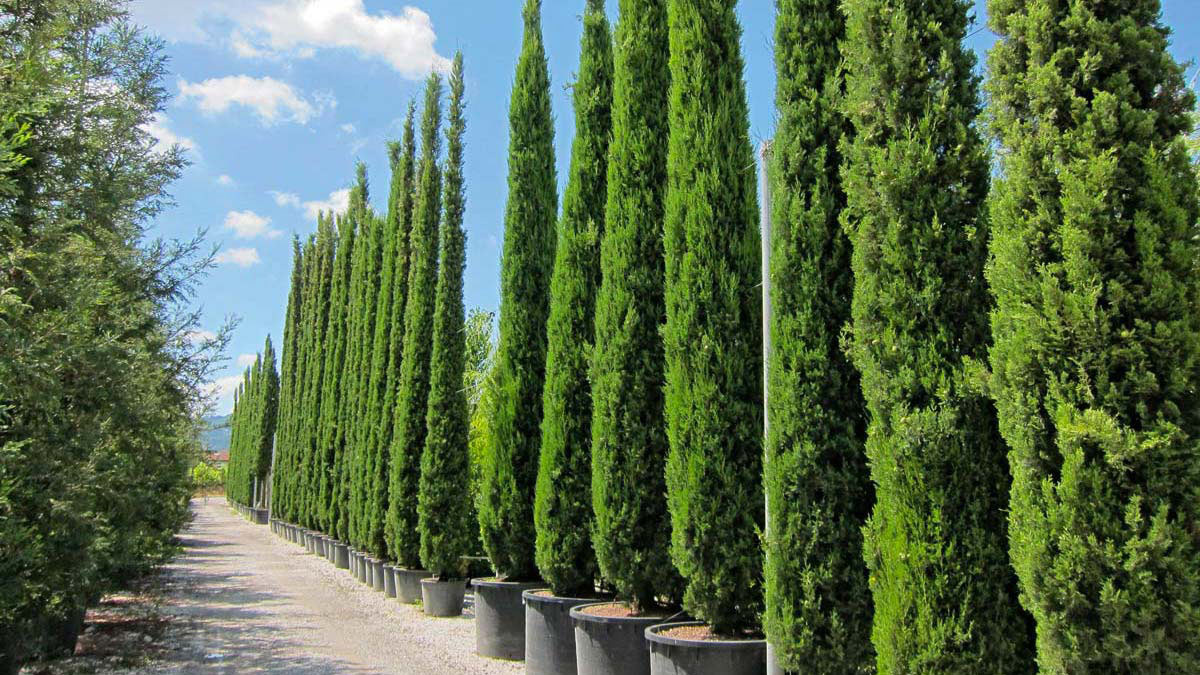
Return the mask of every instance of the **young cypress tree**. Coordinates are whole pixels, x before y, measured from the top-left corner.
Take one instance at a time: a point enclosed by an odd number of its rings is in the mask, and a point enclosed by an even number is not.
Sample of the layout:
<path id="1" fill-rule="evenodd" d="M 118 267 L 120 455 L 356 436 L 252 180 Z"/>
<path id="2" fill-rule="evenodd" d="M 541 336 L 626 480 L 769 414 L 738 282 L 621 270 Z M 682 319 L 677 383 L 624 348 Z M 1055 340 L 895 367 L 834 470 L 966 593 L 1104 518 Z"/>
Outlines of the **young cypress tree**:
<path id="1" fill-rule="evenodd" d="M 383 467 L 390 467 L 390 445 L 394 399 L 395 376 L 390 367 L 393 361 L 391 346 L 394 321 L 393 314 L 397 309 L 395 288 L 399 271 L 407 272 L 408 241 L 411 216 L 401 214 L 401 208 L 411 208 L 411 197 L 405 201 L 404 192 L 411 194 L 412 171 L 413 165 L 410 158 L 414 142 L 413 119 L 415 107 L 410 102 L 402 143 L 390 142 L 388 147 L 391 172 L 391 182 L 386 220 L 381 226 L 383 239 L 381 257 L 381 276 L 376 300 L 377 304 L 370 371 L 366 394 L 368 398 L 364 435 L 361 441 L 370 456 L 379 457 Z M 385 517 L 383 535 L 388 542 L 391 536 Z M 389 482 L 382 482 L 383 490 L 390 490 Z"/>
<path id="2" fill-rule="evenodd" d="M 976 128 L 979 105 L 973 55 L 963 45 L 970 3 L 960 0 L 853 0 L 847 4 L 847 113 L 855 128 L 843 146 L 847 203 L 842 219 L 853 244 L 853 359 L 859 370 L 870 419 L 866 447 L 877 499 L 863 537 L 875 609 L 872 635 L 879 673 L 977 673 L 983 663 L 991 673 L 1028 673 L 1033 670 L 1028 617 L 1019 607 L 1004 540 L 1008 471 L 992 405 L 970 380 L 968 362 L 986 356 L 988 295 L 983 279 L 988 227 L 983 208 L 989 182 L 988 154 Z"/>
<path id="3" fill-rule="evenodd" d="M 356 165 L 356 179 L 351 191 L 345 221 L 356 230 L 356 244 L 351 263 L 351 279 L 347 302 L 347 332 L 349 344 L 342 376 L 345 380 L 338 405 L 338 416 L 345 449 L 338 469 L 342 482 L 348 482 L 351 487 L 348 520 L 350 543 L 362 551 L 368 550 L 369 514 L 369 460 L 366 449 L 357 442 L 357 399 L 360 358 L 363 350 L 362 338 L 364 291 L 367 280 L 367 258 L 370 238 L 368 205 L 369 189 L 366 167 L 361 162 Z"/>
<path id="4" fill-rule="evenodd" d="M 302 472 L 301 499 L 303 519 L 299 522 L 306 527 L 316 528 L 321 525 L 321 507 L 319 499 L 320 478 L 323 472 L 329 469 L 318 447 L 317 424 L 319 417 L 321 388 L 326 374 L 323 367 L 323 346 L 327 337 L 330 295 L 332 284 L 336 242 L 332 217 L 327 217 L 318 225 L 316 277 L 314 284 L 312 322 L 308 337 L 305 393 L 302 400 L 302 409 L 300 449 L 304 454 L 304 468 Z"/>
<path id="5" fill-rule="evenodd" d="M 401 376 L 412 245 L 412 228 L 415 204 L 416 168 L 416 148 L 414 128 L 415 102 L 410 102 L 401 151 L 400 174 L 393 174 L 393 187 L 389 209 L 390 218 L 396 223 L 397 237 L 396 263 L 391 288 L 393 309 L 390 319 L 389 337 L 385 355 L 387 360 L 385 388 L 381 400 L 380 412 L 376 430 L 378 434 L 377 447 L 389 464 L 388 488 L 389 498 L 389 509 L 385 524 L 384 534 L 390 556 L 395 542 L 394 520 L 391 516 L 391 446 L 394 436 L 394 420 Z M 389 292 L 387 286 L 380 292 Z"/>
<path id="6" fill-rule="evenodd" d="M 273 517 L 286 518 L 283 501 L 285 478 L 290 470 L 287 462 L 289 445 L 287 432 L 291 417 L 291 400 L 293 390 L 297 347 L 296 342 L 300 321 L 300 302 L 303 279 L 303 253 L 298 236 L 293 235 L 293 263 L 286 312 L 280 371 L 280 388 L 275 465 L 272 475 L 272 502 L 270 506 Z"/>
<path id="7" fill-rule="evenodd" d="M 427 412 L 430 381 L 430 360 L 433 344 L 434 297 L 437 281 L 438 222 L 441 205 L 441 172 L 438 165 L 443 81 L 436 71 L 427 80 L 422 121 L 422 147 L 417 199 L 410 241 L 411 253 L 408 301 L 406 305 L 404 348 L 390 457 L 388 520 L 393 539 L 389 542 L 389 551 L 399 566 L 416 569 L 420 563 L 420 533 L 418 529 L 418 495 L 422 454 L 425 445 Z"/>
<path id="8" fill-rule="evenodd" d="M 462 490 L 470 472 L 469 464 L 467 403 L 463 383 L 465 350 L 463 284 L 465 234 L 463 230 L 465 199 L 463 172 L 464 99 L 463 60 L 460 51 L 455 57 L 449 81 L 451 95 L 449 111 L 448 149 L 443 192 L 444 210 L 441 226 L 436 302 L 433 324 L 431 370 L 426 420 L 427 432 L 420 462 L 418 513 L 421 564 L 440 578 L 461 577 L 466 573 L 461 557 L 470 553 L 473 541 L 471 501 Z"/>
<path id="9" fill-rule="evenodd" d="M 510 131 L 508 193 L 501 275 L 501 305 L 497 359 L 497 395 L 493 412 L 493 432 L 484 458 L 478 515 L 483 543 L 496 574 L 511 580 L 536 578 L 533 500 L 539 451 L 546 350 L 546 326 L 549 310 L 549 284 L 554 259 L 557 192 L 549 77 L 541 31 L 541 0 L 526 0 L 523 10 L 524 36 L 509 109 Z"/>
<path id="10" fill-rule="evenodd" d="M 989 4 L 992 25 L 1001 38 L 990 55 L 993 128 L 1002 149 L 1002 164 L 994 195 L 992 257 L 988 278 L 997 304 L 993 312 L 993 386 L 1013 477 L 1009 518 L 1010 556 L 1020 582 L 1021 600 L 1037 621 L 1037 663 L 1044 673 L 1200 673 L 1200 450 L 1200 405 L 1196 385 L 1200 356 L 1196 224 L 1200 218 L 1196 177 L 1182 142 L 1194 100 L 1170 54 L 1158 0 L 1111 3 L 1054 3 L 1043 0 L 1008 0 Z"/>
<path id="11" fill-rule="evenodd" d="M 592 406 L 588 367 L 595 323 L 595 294 L 600 281 L 599 248 L 604 226 L 604 213 L 607 190 L 607 156 L 611 130 L 612 84 L 612 39 L 602 0 L 588 0 L 585 12 L 579 77 L 574 86 L 576 129 L 569 180 L 563 203 L 551 289 L 541 448 L 535 492 L 536 562 L 542 576 L 557 596 L 592 593 L 596 574 L 595 558 L 590 541 L 592 514 L 590 491 Z"/>
<path id="12" fill-rule="evenodd" d="M 666 266 L 666 409 L 670 447 L 666 475 L 672 530 L 672 560 L 687 581 L 683 606 L 721 635 L 755 628 L 762 605 L 762 558 L 758 535 L 762 522 L 762 383 L 760 251 L 752 151 L 740 53 L 740 32 L 733 0 L 698 3 L 686 0 L 668 1 L 670 52 L 669 146 L 664 247 Z"/>
<path id="13" fill-rule="evenodd" d="M 348 297 L 351 278 L 351 261 L 356 244 L 355 229 L 349 220 L 342 218 L 338 220 L 338 242 L 334 265 L 334 275 L 332 284 L 328 336 L 322 347 L 325 371 L 334 375 L 326 378 L 320 400 L 319 437 L 319 450 L 323 458 L 323 464 L 331 469 L 321 473 L 320 481 L 321 530 L 336 536 L 340 513 L 346 506 L 339 498 L 336 488 L 340 481 L 340 470 L 345 450 L 344 441 L 344 428 L 338 417 L 339 404 L 345 384 L 345 358 L 348 347 Z"/>
<path id="14" fill-rule="evenodd" d="M 298 477 L 296 420 L 299 414 L 299 405 L 304 357 L 304 339 L 309 316 L 306 312 L 306 300 L 311 282 L 310 269 L 314 259 L 312 242 L 314 237 L 310 235 L 304 243 L 298 246 L 299 253 L 295 258 L 299 281 L 292 286 L 297 291 L 294 297 L 295 309 L 292 320 L 293 333 L 290 337 L 291 349 L 285 356 L 285 361 L 291 361 L 290 372 L 285 378 L 284 413 L 281 417 L 281 432 L 280 445 L 282 452 L 282 461 L 278 462 L 278 489 L 274 494 L 277 516 L 291 523 L 296 523 L 296 513 L 294 499 L 296 481 Z"/>
<path id="15" fill-rule="evenodd" d="M 268 334 L 261 357 L 260 388 L 257 394 L 257 420 L 255 428 L 254 463 L 254 474 L 259 486 L 260 500 L 266 495 L 260 494 L 266 490 L 266 480 L 270 471 L 278 419 L 279 387 L 279 376 L 276 366 L 276 357 L 272 340 Z"/>
<path id="16" fill-rule="evenodd" d="M 778 124 L 769 162 L 773 189 L 771 283 L 773 313 L 771 317 L 772 350 L 770 363 L 765 475 L 769 529 L 766 541 L 764 627 L 780 664 L 789 671 L 837 674 L 859 672 L 874 663 L 870 634 L 872 607 L 862 551 L 862 529 L 874 498 L 865 456 L 866 412 L 857 371 L 840 344 L 842 328 L 849 322 L 854 280 L 851 268 L 851 245 L 838 220 L 846 202 L 840 179 L 841 157 L 839 146 L 849 124 L 840 108 L 844 85 L 841 67 L 845 21 L 840 0 L 777 0 L 775 48 Z"/>
<path id="17" fill-rule="evenodd" d="M 669 54 L 666 0 L 620 0 L 615 42 L 612 120 L 613 132 L 608 163 L 605 221 L 601 252 L 601 280 L 596 299 L 595 340 L 591 366 L 593 416 L 591 485 L 594 519 L 592 541 L 601 575 L 617 590 L 618 595 L 640 610 L 656 606 L 659 597 L 678 598 L 682 583 L 669 558 L 670 528 L 664 473 L 668 449 L 663 398 L 663 345 L 660 331 L 665 320 L 663 235 L 668 129 Z"/>

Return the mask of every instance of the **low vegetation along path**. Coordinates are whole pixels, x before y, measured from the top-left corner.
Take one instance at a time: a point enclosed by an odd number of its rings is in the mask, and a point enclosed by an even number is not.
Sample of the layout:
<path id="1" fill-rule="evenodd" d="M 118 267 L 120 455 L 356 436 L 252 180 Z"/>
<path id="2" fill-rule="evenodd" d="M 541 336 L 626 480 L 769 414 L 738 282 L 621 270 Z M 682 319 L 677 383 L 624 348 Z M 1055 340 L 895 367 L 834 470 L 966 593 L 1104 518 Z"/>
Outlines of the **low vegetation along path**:
<path id="1" fill-rule="evenodd" d="M 348 573 L 272 535 L 267 527 L 248 523 L 230 510 L 223 497 L 194 500 L 194 521 L 180 536 L 186 550 L 166 569 L 168 590 L 162 610 L 173 627 L 169 658 L 155 672 L 384 673 L 523 673 L 522 664 L 485 659 L 474 655 L 474 628 L 469 614 L 457 619 L 428 619 L 416 606 L 404 606 L 356 582 Z"/>

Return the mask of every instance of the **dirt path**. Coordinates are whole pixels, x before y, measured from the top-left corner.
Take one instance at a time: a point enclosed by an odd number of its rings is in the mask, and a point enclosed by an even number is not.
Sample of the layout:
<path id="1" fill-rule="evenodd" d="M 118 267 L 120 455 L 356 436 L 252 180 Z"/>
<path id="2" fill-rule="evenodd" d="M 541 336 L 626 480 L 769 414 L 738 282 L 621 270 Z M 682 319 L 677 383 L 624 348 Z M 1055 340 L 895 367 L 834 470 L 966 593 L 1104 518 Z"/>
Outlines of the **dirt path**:
<path id="1" fill-rule="evenodd" d="M 169 621 L 160 658 L 145 673 L 396 673 L 427 674 L 523 672 L 523 664 L 496 661 L 474 656 L 474 628 L 469 617 L 454 619 L 428 619 L 415 607 L 402 605 L 359 584 L 346 572 L 272 535 L 267 527 L 250 524 L 234 514 L 220 497 L 194 501 L 195 522 L 180 536 L 187 549 L 166 569 L 166 599 L 161 610 Z"/>

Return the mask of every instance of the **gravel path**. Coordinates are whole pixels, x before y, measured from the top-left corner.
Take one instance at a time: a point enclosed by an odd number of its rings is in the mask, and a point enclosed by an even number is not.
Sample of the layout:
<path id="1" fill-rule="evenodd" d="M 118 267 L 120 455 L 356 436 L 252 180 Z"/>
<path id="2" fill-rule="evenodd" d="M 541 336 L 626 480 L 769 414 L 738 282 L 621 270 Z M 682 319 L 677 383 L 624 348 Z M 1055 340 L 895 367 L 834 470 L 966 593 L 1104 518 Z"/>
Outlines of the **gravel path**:
<path id="1" fill-rule="evenodd" d="M 402 605 L 356 582 L 348 573 L 271 534 L 268 527 L 248 523 L 230 510 L 222 497 L 193 501 L 194 521 L 181 537 L 186 549 L 166 570 L 167 591 L 162 613 L 170 620 L 165 655 L 147 673 L 270 673 L 317 674 L 333 673 L 478 674 L 523 673 L 523 664 L 485 659 L 474 654 L 474 629 L 469 615 L 454 619 L 427 619 L 417 607 Z"/>

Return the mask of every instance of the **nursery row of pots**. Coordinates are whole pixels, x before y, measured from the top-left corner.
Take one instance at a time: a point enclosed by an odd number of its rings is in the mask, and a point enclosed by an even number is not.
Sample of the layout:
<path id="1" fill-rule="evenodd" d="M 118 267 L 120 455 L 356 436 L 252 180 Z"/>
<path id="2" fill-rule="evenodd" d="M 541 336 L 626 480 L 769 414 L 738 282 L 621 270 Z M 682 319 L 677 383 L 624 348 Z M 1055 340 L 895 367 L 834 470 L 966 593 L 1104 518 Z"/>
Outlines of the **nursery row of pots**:
<path id="1" fill-rule="evenodd" d="M 269 511 L 265 509 L 251 507 L 235 502 L 229 502 L 240 515 L 253 523 L 263 525 L 267 524 L 269 519 Z"/>
<path id="2" fill-rule="evenodd" d="M 553 595 L 542 582 L 513 582 L 479 578 L 471 580 L 477 654 L 491 658 L 526 661 L 526 672 L 532 675 L 710 675 L 756 675 L 766 672 L 766 646 L 764 640 L 711 640 L 702 622 L 688 621 L 680 614 L 631 615 L 626 605 L 599 594 L 586 598 L 566 598 Z M 338 569 L 346 569 L 361 583 L 405 604 L 421 603 L 427 617 L 456 617 L 462 614 L 468 580 L 442 580 L 429 576 L 429 572 L 395 567 L 327 535 L 273 518 L 269 520 L 272 533 L 326 559 Z M 256 510 L 234 505 L 244 515 Z"/>

